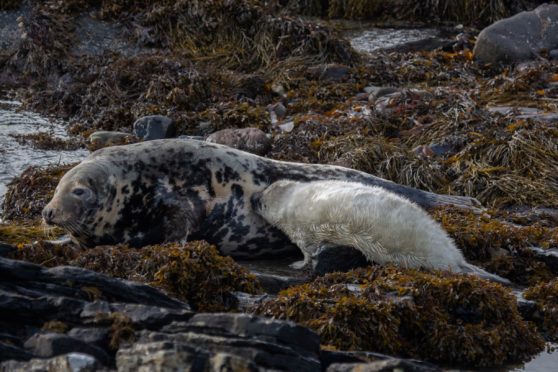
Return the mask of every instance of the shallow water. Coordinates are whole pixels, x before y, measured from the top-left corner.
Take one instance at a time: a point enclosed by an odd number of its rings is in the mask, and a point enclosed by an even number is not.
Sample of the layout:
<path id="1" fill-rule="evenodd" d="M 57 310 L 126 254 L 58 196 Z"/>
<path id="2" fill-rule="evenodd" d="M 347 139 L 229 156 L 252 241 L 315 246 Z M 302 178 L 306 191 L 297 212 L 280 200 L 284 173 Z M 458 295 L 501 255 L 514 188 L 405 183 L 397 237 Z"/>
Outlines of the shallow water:
<path id="1" fill-rule="evenodd" d="M 358 51 L 368 53 L 383 49 L 387 49 L 399 46 L 408 43 L 431 38 L 437 36 L 440 32 L 436 29 L 405 29 L 383 28 L 369 28 L 369 29 L 358 31 L 354 31 L 348 34 L 349 39 L 352 47 Z"/>
<path id="2" fill-rule="evenodd" d="M 64 138 L 68 137 L 65 127 L 62 122 L 52 121 L 34 113 L 17 110 L 21 103 L 17 102 L 0 100 L 0 205 L 7 190 L 7 184 L 15 177 L 19 175 L 29 166 L 40 166 L 78 162 L 88 155 L 87 149 L 80 149 L 75 151 L 39 150 L 27 145 L 21 145 L 9 134 L 25 134 L 43 132 L 47 132 L 57 137 Z"/>

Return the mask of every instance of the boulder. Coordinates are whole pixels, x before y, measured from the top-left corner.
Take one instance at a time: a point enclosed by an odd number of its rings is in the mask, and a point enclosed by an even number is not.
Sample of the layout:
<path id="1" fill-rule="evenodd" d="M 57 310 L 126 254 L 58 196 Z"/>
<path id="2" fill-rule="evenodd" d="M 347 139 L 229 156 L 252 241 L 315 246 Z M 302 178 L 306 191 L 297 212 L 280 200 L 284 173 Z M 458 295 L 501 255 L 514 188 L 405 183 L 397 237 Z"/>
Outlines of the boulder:
<path id="1" fill-rule="evenodd" d="M 549 51 L 558 48 L 558 4 L 543 4 L 532 11 L 522 12 L 512 17 L 498 21 L 481 31 L 479 35 L 473 52 L 476 59 L 482 63 L 513 63 L 533 59 L 545 50 Z"/>
<path id="2" fill-rule="evenodd" d="M 257 128 L 241 128 L 239 129 L 224 129 L 216 132 L 208 136 L 206 140 L 208 142 L 218 143 L 244 151 L 259 155 L 263 155 L 267 153 L 271 146 L 271 140 L 264 132 Z"/>
<path id="3" fill-rule="evenodd" d="M 145 141 L 168 138 L 174 137 L 176 130 L 173 120 L 168 117 L 160 115 L 153 115 L 151 116 L 146 116 L 139 119 L 133 124 L 133 134 L 139 138 Z"/>

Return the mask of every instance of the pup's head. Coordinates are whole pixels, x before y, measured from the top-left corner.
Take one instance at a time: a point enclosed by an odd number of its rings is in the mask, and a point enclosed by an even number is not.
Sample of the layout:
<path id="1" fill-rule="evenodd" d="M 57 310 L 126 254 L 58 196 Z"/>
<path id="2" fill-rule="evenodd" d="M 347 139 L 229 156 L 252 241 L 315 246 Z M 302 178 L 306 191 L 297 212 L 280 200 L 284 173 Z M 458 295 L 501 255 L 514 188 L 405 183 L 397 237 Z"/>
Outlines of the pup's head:
<path id="1" fill-rule="evenodd" d="M 274 216 L 279 212 L 281 208 L 285 203 L 285 198 L 290 193 L 292 188 L 298 184 L 298 182 L 289 180 L 280 180 L 273 183 L 262 191 L 254 194 L 251 199 L 252 207 L 254 211 L 262 216 L 266 219 L 271 222 L 274 220 Z"/>

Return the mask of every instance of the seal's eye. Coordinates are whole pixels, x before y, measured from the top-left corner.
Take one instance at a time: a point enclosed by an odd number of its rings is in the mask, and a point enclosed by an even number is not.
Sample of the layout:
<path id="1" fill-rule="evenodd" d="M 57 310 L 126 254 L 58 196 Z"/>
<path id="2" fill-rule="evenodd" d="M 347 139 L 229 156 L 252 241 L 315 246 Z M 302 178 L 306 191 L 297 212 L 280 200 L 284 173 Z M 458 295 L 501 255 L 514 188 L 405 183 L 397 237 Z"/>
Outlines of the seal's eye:
<path id="1" fill-rule="evenodd" d="M 83 195 L 85 192 L 85 190 L 81 188 L 75 188 L 72 192 L 74 195 L 79 196 Z"/>

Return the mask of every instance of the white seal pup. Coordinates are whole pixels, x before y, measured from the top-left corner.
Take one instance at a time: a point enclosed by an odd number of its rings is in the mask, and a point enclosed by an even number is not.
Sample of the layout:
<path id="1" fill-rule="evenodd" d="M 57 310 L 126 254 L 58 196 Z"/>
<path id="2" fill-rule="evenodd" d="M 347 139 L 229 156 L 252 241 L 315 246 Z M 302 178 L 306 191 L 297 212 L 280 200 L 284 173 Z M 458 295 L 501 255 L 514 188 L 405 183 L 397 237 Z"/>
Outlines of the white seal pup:
<path id="1" fill-rule="evenodd" d="M 305 260 L 292 266 L 301 268 L 309 264 L 311 257 L 322 245 L 351 246 L 361 251 L 368 260 L 381 264 L 391 263 L 408 268 L 423 268 L 447 270 L 460 273 L 472 273 L 494 281 L 509 284 L 507 280 L 466 262 L 463 255 L 443 228 L 422 209 L 411 201 L 377 186 L 370 186 L 354 182 L 338 181 L 314 181 L 305 183 L 287 180 L 282 180 L 274 183 L 264 190 L 254 202 L 254 209 L 271 224 L 284 232 L 301 250 Z"/>

